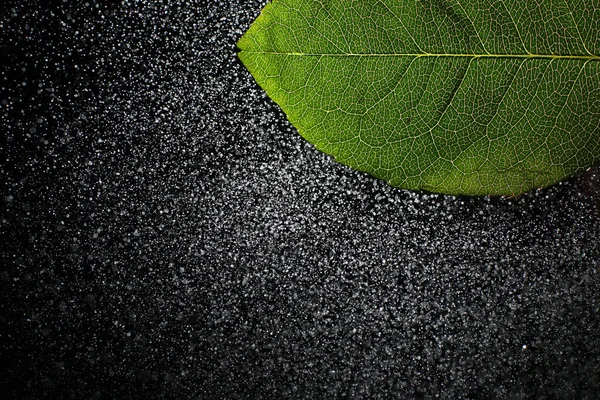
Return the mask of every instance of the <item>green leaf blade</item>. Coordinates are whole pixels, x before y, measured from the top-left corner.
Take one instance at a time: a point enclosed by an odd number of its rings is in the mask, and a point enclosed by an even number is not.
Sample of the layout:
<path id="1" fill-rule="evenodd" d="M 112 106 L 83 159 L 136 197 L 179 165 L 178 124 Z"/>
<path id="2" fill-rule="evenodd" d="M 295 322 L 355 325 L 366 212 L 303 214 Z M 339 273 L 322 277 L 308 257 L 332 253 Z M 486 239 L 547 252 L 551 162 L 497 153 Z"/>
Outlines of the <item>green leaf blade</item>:
<path id="1" fill-rule="evenodd" d="M 598 26 L 588 20 L 598 17 L 599 1 L 551 0 L 539 5 L 522 1 L 477 1 L 473 2 L 441 1 L 364 0 L 360 1 L 275 0 L 264 8 L 260 16 L 238 43 L 240 59 L 271 98 L 278 103 L 301 135 L 340 162 L 402 188 L 454 194 L 481 195 L 518 195 L 531 189 L 547 186 L 592 165 L 600 160 L 600 66 Z"/>

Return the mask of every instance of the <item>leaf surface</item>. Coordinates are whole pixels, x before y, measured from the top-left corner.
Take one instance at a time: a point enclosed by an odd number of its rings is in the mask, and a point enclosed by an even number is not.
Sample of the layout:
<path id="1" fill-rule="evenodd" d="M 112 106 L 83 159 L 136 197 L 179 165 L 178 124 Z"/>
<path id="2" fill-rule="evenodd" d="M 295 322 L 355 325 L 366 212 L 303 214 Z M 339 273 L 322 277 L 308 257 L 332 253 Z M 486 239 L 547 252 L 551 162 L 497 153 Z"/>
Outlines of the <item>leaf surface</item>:
<path id="1" fill-rule="evenodd" d="M 239 57 L 258 83 L 283 110 L 302 136 L 341 163 L 387 181 L 391 185 L 408 189 L 467 195 L 516 195 L 555 183 L 600 161 L 600 0 L 275 0 L 265 6 L 261 14 L 238 43 Z"/>

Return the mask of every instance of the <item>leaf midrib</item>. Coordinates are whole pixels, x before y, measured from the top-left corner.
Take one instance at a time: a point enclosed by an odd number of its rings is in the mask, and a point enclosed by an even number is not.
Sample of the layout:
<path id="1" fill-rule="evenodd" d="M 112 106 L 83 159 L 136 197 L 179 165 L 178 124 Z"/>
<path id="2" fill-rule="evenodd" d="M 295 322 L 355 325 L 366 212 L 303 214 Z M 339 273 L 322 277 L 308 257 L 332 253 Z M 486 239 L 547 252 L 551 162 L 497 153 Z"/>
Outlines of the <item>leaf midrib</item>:
<path id="1" fill-rule="evenodd" d="M 596 61 L 600 61 L 600 55 L 564 55 L 542 54 L 491 54 L 487 53 L 479 54 L 455 53 L 313 53 L 291 52 L 278 52 L 252 51 L 242 50 L 243 53 L 252 54 L 292 56 L 311 57 L 411 57 L 422 58 L 426 57 L 449 58 L 505 58 L 528 59 L 549 59 L 553 60 L 558 59 L 575 60 Z"/>

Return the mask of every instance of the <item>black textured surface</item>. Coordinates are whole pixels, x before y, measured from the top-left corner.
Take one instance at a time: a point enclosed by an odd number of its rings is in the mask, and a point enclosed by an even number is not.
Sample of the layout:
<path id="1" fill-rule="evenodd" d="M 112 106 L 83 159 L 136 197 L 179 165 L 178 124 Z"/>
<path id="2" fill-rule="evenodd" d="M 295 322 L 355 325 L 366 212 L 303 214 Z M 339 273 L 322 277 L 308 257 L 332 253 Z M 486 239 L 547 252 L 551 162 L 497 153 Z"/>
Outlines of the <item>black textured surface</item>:
<path id="1" fill-rule="evenodd" d="M 1 170 L 0 343 L 2 393 L 9 398 L 593 398 L 600 396 L 600 191 L 598 167 L 561 185 L 514 199 L 473 199 L 405 192 L 340 166 L 302 141 L 235 58 L 235 43 L 261 9 L 263 1 L 152 1 L 64 2 L 13 2 L 0 10 L 0 40 L 3 58 L 0 87 Z"/>

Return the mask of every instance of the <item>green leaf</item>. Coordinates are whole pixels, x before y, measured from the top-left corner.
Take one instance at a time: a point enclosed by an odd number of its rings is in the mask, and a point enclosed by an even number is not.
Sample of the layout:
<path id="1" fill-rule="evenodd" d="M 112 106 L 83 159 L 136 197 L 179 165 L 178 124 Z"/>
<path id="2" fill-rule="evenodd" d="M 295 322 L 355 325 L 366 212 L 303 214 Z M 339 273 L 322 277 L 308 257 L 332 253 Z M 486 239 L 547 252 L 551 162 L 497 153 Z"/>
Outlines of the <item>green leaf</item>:
<path id="1" fill-rule="evenodd" d="M 239 57 L 259 84 L 282 109 L 303 137 L 342 163 L 403 188 L 453 194 L 482 195 L 516 195 L 557 182 L 600 161 L 600 0 L 275 0 L 268 5 L 239 42 Z"/>

